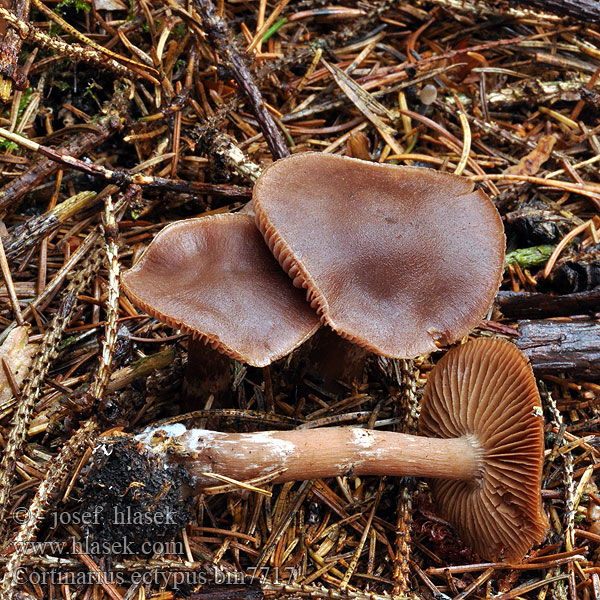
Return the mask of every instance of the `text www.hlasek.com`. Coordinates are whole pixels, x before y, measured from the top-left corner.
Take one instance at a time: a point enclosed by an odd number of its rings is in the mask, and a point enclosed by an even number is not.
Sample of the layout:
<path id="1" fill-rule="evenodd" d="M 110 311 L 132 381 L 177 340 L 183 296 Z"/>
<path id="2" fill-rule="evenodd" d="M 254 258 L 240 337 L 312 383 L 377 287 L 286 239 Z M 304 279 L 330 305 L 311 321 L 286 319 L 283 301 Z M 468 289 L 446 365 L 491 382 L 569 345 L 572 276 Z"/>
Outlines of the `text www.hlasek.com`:
<path id="1" fill-rule="evenodd" d="M 184 555 L 184 546 L 182 542 L 172 541 L 146 541 L 140 544 L 132 541 L 125 537 L 119 540 L 107 541 L 98 541 L 85 538 L 78 540 L 72 537 L 70 541 L 50 541 L 46 542 L 30 541 L 15 542 L 13 547 L 23 555 L 34 555 L 68 553 L 75 555 L 79 554 L 96 555 L 108 554 L 117 555 Z"/>

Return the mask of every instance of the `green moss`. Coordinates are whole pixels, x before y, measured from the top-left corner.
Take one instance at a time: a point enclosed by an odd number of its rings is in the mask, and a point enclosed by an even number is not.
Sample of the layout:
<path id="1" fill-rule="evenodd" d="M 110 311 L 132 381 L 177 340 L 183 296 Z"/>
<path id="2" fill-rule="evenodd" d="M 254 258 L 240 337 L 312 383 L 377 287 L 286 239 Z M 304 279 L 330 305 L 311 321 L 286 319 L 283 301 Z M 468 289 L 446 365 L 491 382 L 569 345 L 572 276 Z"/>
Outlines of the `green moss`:
<path id="1" fill-rule="evenodd" d="M 19 149 L 18 145 L 13 142 L 0 137 L 0 152 L 5 153 L 9 151 L 15 151 Z"/>
<path id="2" fill-rule="evenodd" d="M 505 262 L 506 265 L 514 263 L 518 263 L 521 268 L 529 268 L 543 265 L 547 262 L 555 247 L 555 245 L 540 245 L 532 247 L 514 250 L 506 255 Z"/>
<path id="3" fill-rule="evenodd" d="M 187 33 L 187 26 L 185 23 L 181 22 L 182 23 L 179 23 L 174 27 L 173 32 L 174 36 L 178 38 L 179 39 L 183 39 Z"/>
<path id="4" fill-rule="evenodd" d="M 62 11 L 65 9 L 74 8 L 77 13 L 82 12 L 90 12 L 91 6 L 84 0 L 62 0 L 56 7 L 56 11 Z"/>

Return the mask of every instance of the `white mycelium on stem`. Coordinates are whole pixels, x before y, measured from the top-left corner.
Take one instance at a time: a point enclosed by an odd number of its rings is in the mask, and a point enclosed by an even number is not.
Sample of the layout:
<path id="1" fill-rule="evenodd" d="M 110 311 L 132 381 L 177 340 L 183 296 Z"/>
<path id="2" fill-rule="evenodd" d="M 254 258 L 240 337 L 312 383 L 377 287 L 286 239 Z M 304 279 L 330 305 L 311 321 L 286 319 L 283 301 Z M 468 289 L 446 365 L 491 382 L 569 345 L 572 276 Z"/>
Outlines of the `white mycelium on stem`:
<path id="1" fill-rule="evenodd" d="M 180 424 L 149 429 L 137 436 L 137 440 L 152 452 L 185 465 L 198 489 L 215 483 L 206 473 L 220 474 L 241 481 L 276 473 L 275 482 L 322 478 L 343 475 L 378 475 L 428 477 L 440 513 L 456 527 L 464 541 L 487 560 L 519 560 L 535 542 L 541 541 L 547 528 L 547 520 L 542 508 L 540 491 L 543 459 L 543 422 L 539 396 L 531 368 L 526 359 L 515 346 L 501 340 L 479 339 L 449 351 L 429 375 L 419 424 L 421 436 L 351 427 L 337 427 L 251 433 L 226 433 L 187 428 Z"/>

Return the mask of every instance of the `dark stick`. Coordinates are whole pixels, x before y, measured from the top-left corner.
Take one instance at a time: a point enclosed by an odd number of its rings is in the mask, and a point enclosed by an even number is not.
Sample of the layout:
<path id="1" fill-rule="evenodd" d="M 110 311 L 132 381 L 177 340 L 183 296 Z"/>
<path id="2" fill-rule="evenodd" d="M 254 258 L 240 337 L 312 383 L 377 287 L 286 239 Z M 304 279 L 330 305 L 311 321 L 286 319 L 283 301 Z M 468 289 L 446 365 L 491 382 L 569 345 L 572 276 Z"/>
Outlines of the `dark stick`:
<path id="1" fill-rule="evenodd" d="M 523 0 L 510 0 L 510 4 L 517 5 L 529 8 L 535 8 L 562 16 L 569 17 L 591 23 L 595 23 L 600 22 L 600 3 L 596 0 L 529 0 L 524 2 Z"/>
<path id="2" fill-rule="evenodd" d="M 87 132 L 60 147 L 60 152 L 70 156 L 81 156 L 99 145 L 123 127 L 122 121 L 118 115 L 126 114 L 127 96 L 128 90 L 123 89 L 116 92 L 111 100 L 105 104 L 100 117 L 94 123 L 98 131 Z M 23 174 L 0 189 L 0 211 L 6 210 L 38 185 L 45 181 L 57 172 L 60 167 L 60 163 L 44 158 L 35 163 Z M 27 139 L 18 137 L 15 141 L 21 146 Z"/>
<path id="3" fill-rule="evenodd" d="M 588 291 L 561 295 L 542 293 L 499 291 L 495 301 L 505 317 L 512 318 L 539 318 L 578 315 L 589 313 L 600 312 L 600 286 Z"/>
<path id="4" fill-rule="evenodd" d="M 7 235 L 2 239 L 8 260 L 13 260 L 27 253 L 45 237 L 57 230 L 65 220 L 93 204 L 97 197 L 96 192 L 83 192 L 66 200 L 56 207 L 41 215 L 32 217 L 10 228 Z"/>
<path id="5" fill-rule="evenodd" d="M 68 152 L 59 151 L 13 134 L 0 127 L 0 135 L 32 151 L 40 153 L 47 157 L 57 170 L 59 165 L 63 165 L 95 177 L 102 178 L 108 183 L 112 183 L 119 186 L 130 185 L 138 185 L 144 187 L 167 189 L 184 193 L 214 194 L 224 196 L 250 198 L 251 190 L 239 186 L 183 181 L 150 176 L 121 169 L 112 170 L 105 167 L 77 159 Z M 10 202 L 4 194 L 4 190 L 0 190 L 0 210 Z M 35 172 L 37 177 L 34 186 L 30 184 L 25 191 L 21 190 L 19 197 L 39 183 L 39 172 Z M 10 185 L 16 187 L 33 169 L 28 172 L 17 181 Z"/>
<path id="6" fill-rule="evenodd" d="M 124 184 L 136 184 L 142 187 L 157 188 L 190 194 L 194 193 L 207 194 L 211 194 L 236 198 L 250 198 L 252 194 L 251 189 L 245 187 L 233 185 L 195 182 L 163 178 L 132 173 L 124 170 L 118 170 L 112 171 L 106 170 L 106 173 L 93 173 L 97 176 L 103 176 L 113 182 L 120 185 Z"/>
<path id="7" fill-rule="evenodd" d="M 232 75 L 248 102 L 249 106 L 259 125 L 271 153 L 276 160 L 288 156 L 290 153 L 274 120 L 268 111 L 261 93 L 253 79 L 241 53 L 236 47 L 225 23 L 217 14 L 212 0 L 196 0 L 196 4 L 200 12 L 209 41 L 213 44 L 225 66 L 231 70 Z"/>
<path id="8" fill-rule="evenodd" d="M 590 380 L 600 380 L 600 324 L 592 320 L 583 319 L 567 321 L 533 320 L 520 321 L 518 325 L 520 336 L 516 341 L 516 345 L 530 360 L 534 371 L 539 375 L 564 373 L 569 378 L 582 378 Z"/>
<path id="9" fill-rule="evenodd" d="M 0 189 L 0 210 L 6 210 L 37 186 L 53 176 L 60 167 L 60 163 L 45 157 L 34 163 L 29 170 Z M 120 122 L 114 118 L 108 118 L 106 121 L 99 123 L 98 133 L 85 133 L 65 145 L 61 146 L 59 151 L 54 151 L 58 155 L 63 154 L 71 156 L 79 156 L 88 152 L 99 145 L 121 128 Z"/>

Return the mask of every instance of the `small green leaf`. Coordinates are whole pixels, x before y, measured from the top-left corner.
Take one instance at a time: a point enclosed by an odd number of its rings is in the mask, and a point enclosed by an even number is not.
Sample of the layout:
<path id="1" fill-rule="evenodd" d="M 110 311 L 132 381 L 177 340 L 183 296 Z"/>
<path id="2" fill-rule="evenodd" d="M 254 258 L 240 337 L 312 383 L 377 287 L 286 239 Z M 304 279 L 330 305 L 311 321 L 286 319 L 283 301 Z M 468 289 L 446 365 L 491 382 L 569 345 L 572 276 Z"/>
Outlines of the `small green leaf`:
<path id="1" fill-rule="evenodd" d="M 533 247 L 518 249 L 507 254 L 505 258 L 505 264 L 508 265 L 514 263 L 518 263 L 521 268 L 529 268 L 546 264 L 556 246 L 554 245 L 540 245 Z"/>

